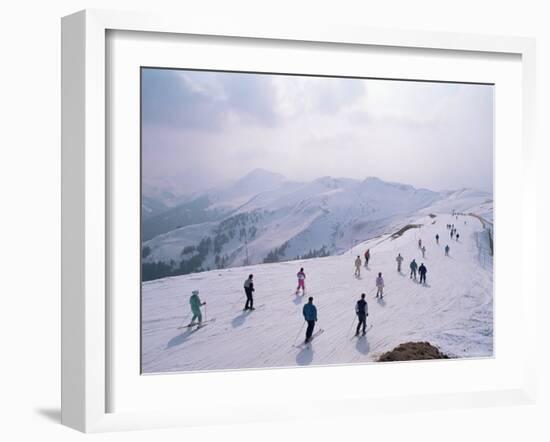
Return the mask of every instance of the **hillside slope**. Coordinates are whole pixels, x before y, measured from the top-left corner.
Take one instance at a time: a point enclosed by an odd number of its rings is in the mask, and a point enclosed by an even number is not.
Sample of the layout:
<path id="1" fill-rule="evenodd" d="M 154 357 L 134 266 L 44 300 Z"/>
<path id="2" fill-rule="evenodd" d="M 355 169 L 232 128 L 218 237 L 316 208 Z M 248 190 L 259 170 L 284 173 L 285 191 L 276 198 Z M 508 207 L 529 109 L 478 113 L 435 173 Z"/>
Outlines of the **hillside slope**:
<path id="1" fill-rule="evenodd" d="M 342 255 L 299 261 L 276 263 L 212 271 L 162 279 L 144 283 L 142 291 L 142 369 L 144 373 L 356 363 L 372 362 L 383 353 L 406 341 L 428 341 L 452 357 L 487 357 L 493 354 L 493 322 L 492 259 L 487 252 L 483 227 L 479 220 L 470 216 L 461 216 L 457 219 L 446 213 L 437 213 L 435 217 L 427 215 L 414 221 L 423 227 L 406 230 L 402 235 L 394 239 L 388 234 L 358 245 Z M 188 301 L 191 291 L 197 289 L 206 303 L 206 316 L 216 320 L 198 331 L 177 328 L 180 324 L 189 322 L 191 316 Z M 326 331 L 307 347 L 293 347 L 303 341 L 305 330 L 301 307 L 313 295 L 319 317 L 316 329 L 322 328 Z M 364 338 L 354 338 L 355 317 L 354 306 L 361 292 L 366 292 L 370 313 L 366 323 L 373 326 Z M 409 279 L 408 274 L 397 273 L 395 258 L 399 251 L 405 259 L 403 269 L 405 273 L 412 258 L 425 263 L 428 269 L 427 285 L 421 285 Z M 242 312 L 245 299 L 242 286 L 249 272 L 255 275 L 255 312 Z M 370 269 L 363 268 L 360 278 L 354 278 L 354 261 L 368 246 L 371 250 Z M 383 301 L 374 300 L 374 280 L 377 272 L 382 272 L 387 284 Z M 308 292 L 305 297 L 295 295 L 296 273 L 303 266 L 307 275 L 306 284 Z M 460 234 L 460 242 L 450 240 L 446 223 L 455 223 Z M 421 237 L 427 248 L 426 259 L 422 258 L 417 242 Z M 443 247 L 447 242 L 450 246 L 450 257 L 444 257 Z M 440 245 L 435 244 L 435 233 L 441 236 Z"/>

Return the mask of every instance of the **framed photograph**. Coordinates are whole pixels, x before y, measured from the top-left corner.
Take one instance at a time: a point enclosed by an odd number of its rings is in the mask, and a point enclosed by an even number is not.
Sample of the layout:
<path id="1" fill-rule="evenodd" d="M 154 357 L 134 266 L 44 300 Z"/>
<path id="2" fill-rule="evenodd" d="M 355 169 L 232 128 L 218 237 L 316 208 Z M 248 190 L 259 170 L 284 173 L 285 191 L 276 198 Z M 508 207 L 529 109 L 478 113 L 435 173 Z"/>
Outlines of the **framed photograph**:
<path id="1" fill-rule="evenodd" d="M 258 27 L 247 24 L 219 24 L 104 11 L 83 11 L 62 19 L 63 70 L 62 393 L 62 422 L 85 432 L 271 420 L 299 417 L 319 418 L 360 413 L 530 403 L 534 397 L 535 375 L 529 356 L 535 331 L 535 282 L 525 274 L 534 241 L 534 177 L 529 172 L 533 160 L 534 82 L 534 43 L 531 39 L 311 26 L 301 29 Z"/>

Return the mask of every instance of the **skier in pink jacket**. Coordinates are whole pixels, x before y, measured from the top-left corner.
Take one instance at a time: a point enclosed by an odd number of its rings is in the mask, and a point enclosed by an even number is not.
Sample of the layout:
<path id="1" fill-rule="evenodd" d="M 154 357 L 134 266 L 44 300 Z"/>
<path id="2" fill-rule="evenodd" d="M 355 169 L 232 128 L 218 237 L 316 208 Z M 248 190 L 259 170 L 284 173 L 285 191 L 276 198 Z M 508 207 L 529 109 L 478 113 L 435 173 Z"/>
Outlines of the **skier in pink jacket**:
<path id="1" fill-rule="evenodd" d="M 302 295 L 305 295 L 305 280 L 306 276 L 303 268 L 301 268 L 299 272 L 297 274 L 298 282 L 298 286 L 296 290 L 296 294 L 300 293 L 299 292 L 301 288 L 302 290 Z"/>

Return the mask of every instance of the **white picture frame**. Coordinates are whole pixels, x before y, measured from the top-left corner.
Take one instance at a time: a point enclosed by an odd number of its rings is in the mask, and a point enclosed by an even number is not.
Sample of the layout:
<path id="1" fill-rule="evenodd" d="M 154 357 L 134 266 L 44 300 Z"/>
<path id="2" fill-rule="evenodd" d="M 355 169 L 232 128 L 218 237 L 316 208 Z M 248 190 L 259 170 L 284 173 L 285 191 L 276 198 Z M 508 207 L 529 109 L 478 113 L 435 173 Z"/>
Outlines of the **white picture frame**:
<path id="1" fill-rule="evenodd" d="M 106 121 L 108 117 L 106 68 L 107 56 L 106 34 L 111 31 L 131 31 L 170 34 L 265 39 L 276 41 L 328 44 L 377 46 L 381 48 L 425 49 L 476 53 L 480 58 L 485 54 L 509 54 L 521 57 L 521 147 L 522 170 L 518 176 L 521 181 L 521 249 L 521 274 L 526 275 L 529 256 L 535 256 L 536 243 L 534 234 L 536 190 L 534 168 L 535 44 L 533 39 L 524 38 L 407 31 L 394 31 L 308 24 L 302 29 L 280 24 L 271 26 L 251 23 L 215 23 L 190 17 L 181 19 L 112 11 L 86 10 L 63 18 L 62 27 L 62 424 L 86 432 L 209 424 L 215 415 L 216 422 L 243 422 L 231 410 L 207 415 L 200 406 L 194 415 L 181 411 L 109 411 L 109 391 L 114 387 L 108 374 L 112 356 L 108 339 L 108 329 L 111 318 L 108 296 L 111 289 L 108 269 L 110 206 Z M 522 377 L 517 383 L 485 390 L 479 387 L 460 393 L 432 392 L 425 394 L 376 397 L 376 409 L 390 411 L 533 403 L 535 395 L 535 374 L 534 359 L 529 357 L 535 338 L 525 345 L 522 357 Z M 521 278 L 522 315 L 518 320 L 526 336 L 534 336 L 536 312 L 536 280 Z M 344 396 L 312 399 L 312 416 L 325 416 L 352 413 L 358 398 Z M 243 421 L 257 421 L 293 416 L 291 408 L 261 405 Z M 361 414 L 375 409 L 368 402 L 361 405 Z M 241 407 L 249 408 L 255 401 L 249 398 Z M 197 375 L 194 382 L 204 382 L 204 378 Z M 168 377 L 167 383 L 174 382 L 175 377 Z M 291 369 L 284 376 L 294 376 Z M 411 368 L 422 363 L 411 363 Z"/>

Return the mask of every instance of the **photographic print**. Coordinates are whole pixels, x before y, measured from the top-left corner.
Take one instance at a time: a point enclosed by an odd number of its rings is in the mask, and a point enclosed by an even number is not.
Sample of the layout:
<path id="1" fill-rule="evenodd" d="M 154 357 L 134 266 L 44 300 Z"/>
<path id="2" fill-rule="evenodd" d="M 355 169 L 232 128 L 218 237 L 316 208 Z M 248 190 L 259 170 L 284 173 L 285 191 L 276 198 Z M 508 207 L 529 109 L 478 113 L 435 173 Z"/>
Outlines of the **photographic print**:
<path id="1" fill-rule="evenodd" d="M 494 84 L 460 83 L 142 67 L 141 72 L 141 366 L 142 374 L 373 363 L 412 360 L 493 357 L 493 174 Z"/>

